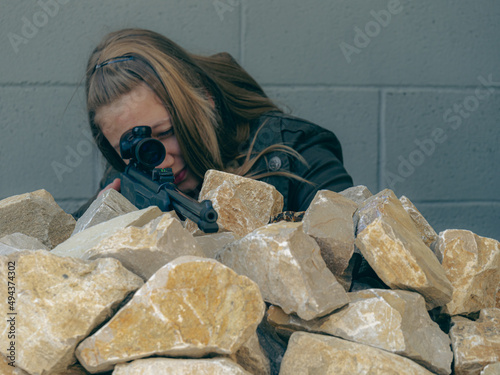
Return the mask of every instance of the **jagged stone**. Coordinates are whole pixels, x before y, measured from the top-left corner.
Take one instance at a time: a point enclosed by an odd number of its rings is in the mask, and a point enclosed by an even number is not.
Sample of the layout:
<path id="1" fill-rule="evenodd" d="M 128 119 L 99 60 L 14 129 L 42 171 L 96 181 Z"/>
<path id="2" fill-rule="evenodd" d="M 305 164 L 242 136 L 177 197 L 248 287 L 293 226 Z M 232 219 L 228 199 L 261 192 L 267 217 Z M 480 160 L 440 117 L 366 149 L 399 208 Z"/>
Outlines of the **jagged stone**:
<path id="1" fill-rule="evenodd" d="M 481 372 L 480 375 L 496 375 L 500 374 L 500 362 L 498 362 L 496 363 L 487 365 Z"/>
<path id="2" fill-rule="evenodd" d="M 178 258 L 159 269 L 122 309 L 107 323 L 78 346 L 76 354 L 81 364 L 89 371 L 93 373 L 112 369 L 114 365 L 149 356 L 190 357 L 200 357 L 215 353 L 228 355 L 237 351 L 256 329 L 264 314 L 265 305 L 257 285 L 245 276 L 240 276 L 227 267 L 212 259 L 186 256 Z"/>
<path id="3" fill-rule="evenodd" d="M 269 359 L 262 349 L 256 331 L 250 337 L 239 349 L 236 353 L 230 356 L 231 359 L 251 374 L 268 375 L 271 373 Z"/>
<path id="4" fill-rule="evenodd" d="M 157 271 L 166 264 L 179 256 L 188 255 L 204 257 L 205 255 L 193 237 L 182 225 L 179 220 L 172 217 L 169 212 L 141 227 L 127 227 L 104 239 L 91 249 L 82 254 L 82 259 L 95 259 L 107 257 L 118 259 L 125 267 L 145 280 L 147 280 Z"/>
<path id="5" fill-rule="evenodd" d="M 12 269 L 15 264 L 15 294 L 15 304 L 7 304 L 7 286 L 1 289 L 0 296 L 5 303 L 0 304 L 1 315 L 7 318 L 14 307 L 15 331 L 16 365 L 32 375 L 40 375 L 66 373 L 69 366 L 76 362 L 74 352 L 78 342 L 86 337 L 100 324 L 111 315 L 117 306 L 127 295 L 140 287 L 143 283 L 141 279 L 127 270 L 115 259 L 102 259 L 91 263 L 77 259 L 60 257 L 43 250 L 14 253 L 7 257 L 0 257 L 0 277 L 4 280 L 8 280 L 9 264 Z M 5 356 L 10 344 L 7 333 L 11 330 L 10 325 L 4 324 L 0 339 L 0 349 Z"/>
<path id="6" fill-rule="evenodd" d="M 446 375 L 451 373 L 451 365 L 453 358 L 453 354 L 450 349 L 450 339 L 428 315 L 423 297 L 414 292 L 371 289 L 349 294 L 350 302 L 348 306 L 324 318 L 307 321 L 286 314 L 274 305 L 270 308 L 268 314 L 268 321 L 279 329 L 284 330 L 303 330 L 314 333 L 324 333 L 356 342 L 372 346 L 410 358 L 434 373 Z"/>
<path id="7" fill-rule="evenodd" d="M 96 198 L 92 204 L 88 208 L 85 212 L 78 220 L 72 235 L 74 235 L 92 226 L 105 222 L 118 216 L 138 210 L 132 203 L 116 190 L 112 189 L 108 189 Z"/>
<path id="8" fill-rule="evenodd" d="M 15 233 L 22 233 L 28 236 L 36 238 L 49 248 L 53 248 L 70 237 L 76 222 L 72 216 L 64 212 L 55 201 L 51 194 L 42 189 L 33 192 L 20 195 L 15 195 L 0 201 L 0 237 Z"/>
<path id="9" fill-rule="evenodd" d="M 33 237 L 28 236 L 22 233 L 14 233 L 0 238 L 0 255 L 7 255 L 12 253 L 21 251 L 26 250 L 50 250 L 42 242 L 37 239 Z"/>
<path id="10" fill-rule="evenodd" d="M 112 375 L 176 375 L 180 374 L 185 375 L 252 375 L 232 361 L 226 358 L 198 359 L 185 359 L 163 358 L 150 358 L 137 360 L 130 363 L 116 365 Z"/>
<path id="11" fill-rule="evenodd" d="M 405 196 L 401 196 L 399 199 L 407 213 L 409 214 L 420 234 L 423 241 L 426 245 L 430 247 L 433 242 L 437 240 L 437 234 L 432 227 L 411 201 Z"/>
<path id="12" fill-rule="evenodd" d="M 317 375 L 344 374 L 348 375 L 355 374 L 385 375 L 389 374 L 420 375 L 432 375 L 428 370 L 407 358 L 372 347 L 329 336 L 300 332 L 295 332 L 291 337 L 281 367 L 280 375 L 313 374 Z"/>
<path id="13" fill-rule="evenodd" d="M 268 223 L 271 217 L 281 212 L 283 208 L 283 197 L 274 186 L 264 182 L 220 171 L 210 170 L 206 172 L 202 188 L 199 195 L 199 200 L 211 200 L 214 208 L 218 214 L 218 218 L 217 222 L 221 231 L 226 230 L 234 233 L 241 237 Z M 190 232 L 194 232 L 197 227 L 193 222 L 187 220 L 186 227 Z"/>
<path id="14" fill-rule="evenodd" d="M 237 240 L 241 239 L 241 237 L 232 232 L 221 232 L 200 236 L 194 237 L 203 252 L 205 257 L 215 259 L 218 252 L 222 250 L 224 246 L 228 244 Z"/>
<path id="15" fill-rule="evenodd" d="M 52 253 L 61 256 L 67 256 L 77 258 L 81 258 L 85 252 L 97 245 L 101 241 L 122 229 L 131 226 L 141 227 L 164 213 L 156 206 L 152 206 L 141 210 L 122 215 L 103 223 L 95 225 L 83 231 L 76 234 L 65 241 L 52 250 Z"/>
<path id="16" fill-rule="evenodd" d="M 436 257 L 415 232 L 410 232 L 394 218 L 383 215 L 371 222 L 357 237 L 355 243 L 360 250 L 363 256 L 384 283 L 393 289 L 411 290 L 421 294 L 425 298 L 429 310 L 438 306 L 442 306 L 450 302 L 453 290 L 452 286 L 446 277 L 444 270 Z"/>
<path id="17" fill-rule="evenodd" d="M 496 297 L 496 302 L 495 307 L 499 309 L 500 309 L 500 284 L 497 290 Z"/>
<path id="18" fill-rule="evenodd" d="M 472 321 L 466 318 L 460 316 L 452 317 L 452 322 L 453 326 L 450 330 L 450 336 L 455 359 L 454 368 L 456 375 L 477 375 L 486 365 L 500 362 L 500 309 L 491 308 L 481 310 L 478 321 Z"/>
<path id="19" fill-rule="evenodd" d="M 500 283 L 500 242 L 489 238 L 481 237 L 468 230 L 447 230 L 439 233 L 436 250 L 442 260 L 442 265 L 448 279 L 454 288 L 451 302 L 447 304 L 445 312 L 451 315 L 466 314 L 478 311 L 488 307 L 495 307 L 498 287 Z"/>
<path id="20" fill-rule="evenodd" d="M 304 232 L 314 238 L 320 247 L 322 256 L 328 268 L 337 278 L 343 275 L 348 266 L 354 250 L 354 234 L 353 215 L 358 206 L 354 202 L 338 193 L 327 190 L 320 190 L 316 194 L 305 213 L 302 221 Z"/>
<path id="21" fill-rule="evenodd" d="M 358 205 L 360 205 L 367 199 L 373 195 L 366 186 L 362 185 L 358 185 L 344 190 L 339 193 L 340 194 L 354 202 Z"/>
<path id="22" fill-rule="evenodd" d="M 419 234 L 418 229 L 417 229 L 413 220 L 404 208 L 401 202 L 391 189 L 385 189 L 366 199 L 359 207 L 355 215 L 355 221 L 357 225 L 356 235 L 361 232 L 378 217 L 390 218 L 400 224 L 410 232 Z"/>
<path id="23" fill-rule="evenodd" d="M 3 356 L 5 355 L 0 355 L 0 374 L 5 375 L 31 375 L 16 366 L 16 363 L 14 359 L 14 362 L 8 360 Z M 8 364 L 11 363 L 10 365 Z"/>
<path id="24" fill-rule="evenodd" d="M 314 239 L 304 233 L 300 222 L 281 222 L 269 224 L 258 229 L 239 240 L 228 245 L 217 255 L 217 259 L 238 273 L 247 276 L 258 284 L 266 301 L 279 306 L 287 313 L 295 312 L 302 318 L 307 320 L 327 314 L 348 303 L 347 294 L 329 270 L 321 256 L 319 247 Z"/>

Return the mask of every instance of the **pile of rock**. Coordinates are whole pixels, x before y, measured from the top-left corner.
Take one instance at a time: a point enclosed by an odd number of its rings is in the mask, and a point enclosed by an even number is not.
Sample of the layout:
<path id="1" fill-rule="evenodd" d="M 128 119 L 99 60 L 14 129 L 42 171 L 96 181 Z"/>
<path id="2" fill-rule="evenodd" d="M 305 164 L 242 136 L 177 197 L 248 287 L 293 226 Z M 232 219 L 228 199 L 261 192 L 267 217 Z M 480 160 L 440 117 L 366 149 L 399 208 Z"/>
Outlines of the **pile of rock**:
<path id="1" fill-rule="evenodd" d="M 437 235 L 407 197 L 398 198 L 388 189 L 373 195 L 361 185 L 339 193 L 319 191 L 300 222 L 267 222 L 282 210 L 284 198 L 269 184 L 209 170 L 199 199 L 211 199 L 219 215 L 220 233 L 205 235 L 190 221 L 181 223 L 174 212 L 164 213 L 154 206 L 140 211 L 113 189 L 101 195 L 77 222 L 61 210 L 50 194 L 43 190 L 0 200 L 0 276 L 2 280 L 0 311 L 5 320 L 0 333 L 0 373 L 5 374 L 216 374 L 355 374 L 359 373 L 382 374 L 500 374 L 500 242 L 463 230 L 447 230 Z"/>

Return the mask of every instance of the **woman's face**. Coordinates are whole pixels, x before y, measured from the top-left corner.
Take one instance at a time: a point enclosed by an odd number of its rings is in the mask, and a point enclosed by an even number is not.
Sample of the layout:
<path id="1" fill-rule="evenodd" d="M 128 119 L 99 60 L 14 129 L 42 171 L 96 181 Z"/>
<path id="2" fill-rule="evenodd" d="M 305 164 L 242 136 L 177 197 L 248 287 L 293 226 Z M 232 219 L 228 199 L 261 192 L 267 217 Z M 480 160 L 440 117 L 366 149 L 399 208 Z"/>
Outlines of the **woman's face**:
<path id="1" fill-rule="evenodd" d="M 152 136 L 162 142 L 166 151 L 166 156 L 162 164 L 157 168 L 172 168 L 175 178 L 174 182 L 180 190 L 186 193 L 194 190 L 202 181 L 192 173 L 186 164 L 181 154 L 180 147 L 173 130 L 169 115 L 159 99 L 144 83 L 111 104 L 98 109 L 96 113 L 96 121 L 100 126 L 104 135 L 116 152 L 120 154 L 119 142 L 123 133 L 137 126 L 150 126 L 152 130 Z"/>

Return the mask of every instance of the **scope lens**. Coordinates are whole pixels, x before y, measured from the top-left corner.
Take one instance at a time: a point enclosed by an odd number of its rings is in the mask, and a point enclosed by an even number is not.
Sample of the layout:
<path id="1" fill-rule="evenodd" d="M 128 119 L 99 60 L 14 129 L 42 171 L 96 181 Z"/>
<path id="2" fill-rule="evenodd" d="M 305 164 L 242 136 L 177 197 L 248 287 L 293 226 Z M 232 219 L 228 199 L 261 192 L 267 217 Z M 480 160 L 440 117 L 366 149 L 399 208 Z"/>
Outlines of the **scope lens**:
<path id="1" fill-rule="evenodd" d="M 135 150 L 136 156 L 136 160 L 141 164 L 147 168 L 153 169 L 154 168 L 162 163 L 166 155 L 165 149 L 162 143 L 158 140 L 150 138 L 141 140 L 137 145 Z"/>

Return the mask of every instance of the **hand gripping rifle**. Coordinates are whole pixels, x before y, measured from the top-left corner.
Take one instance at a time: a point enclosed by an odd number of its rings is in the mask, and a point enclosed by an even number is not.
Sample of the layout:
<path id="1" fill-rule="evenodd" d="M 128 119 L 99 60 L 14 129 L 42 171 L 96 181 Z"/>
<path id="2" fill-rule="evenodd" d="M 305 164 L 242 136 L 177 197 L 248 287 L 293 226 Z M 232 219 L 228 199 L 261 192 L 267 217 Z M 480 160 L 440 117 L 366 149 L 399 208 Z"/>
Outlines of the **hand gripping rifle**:
<path id="1" fill-rule="evenodd" d="M 162 163 L 166 155 L 165 148 L 161 142 L 150 137 L 152 132 L 150 126 L 137 126 L 124 133 L 120 140 L 120 152 L 123 159 L 131 159 L 121 177 L 121 193 L 133 204 L 139 208 L 144 208 L 155 204 L 164 212 L 174 209 L 181 219 L 188 218 L 197 224 L 200 229 L 207 233 L 213 233 L 218 231 L 217 218 L 217 213 L 213 208 L 210 199 L 199 202 L 180 191 L 174 183 L 174 176 L 171 168 L 154 168 Z"/>

